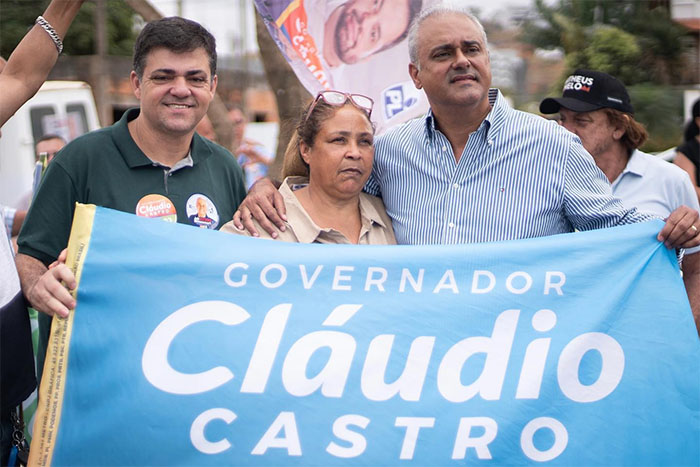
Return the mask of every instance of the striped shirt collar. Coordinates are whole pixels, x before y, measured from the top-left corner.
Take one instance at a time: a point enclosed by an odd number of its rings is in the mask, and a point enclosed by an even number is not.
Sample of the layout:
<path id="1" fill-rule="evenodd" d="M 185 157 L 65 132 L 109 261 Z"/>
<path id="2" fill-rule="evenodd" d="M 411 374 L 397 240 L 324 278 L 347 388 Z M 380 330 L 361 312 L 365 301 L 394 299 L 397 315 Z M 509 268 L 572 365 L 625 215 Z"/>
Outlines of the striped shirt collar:
<path id="1" fill-rule="evenodd" d="M 507 112 L 511 110 L 501 93 L 497 88 L 490 88 L 488 94 L 489 103 L 491 110 L 486 117 L 481 125 L 486 125 L 486 136 L 492 133 L 496 135 L 498 130 L 505 120 Z M 426 136 L 427 142 L 432 142 L 436 131 L 434 115 L 431 108 L 424 116 Z"/>

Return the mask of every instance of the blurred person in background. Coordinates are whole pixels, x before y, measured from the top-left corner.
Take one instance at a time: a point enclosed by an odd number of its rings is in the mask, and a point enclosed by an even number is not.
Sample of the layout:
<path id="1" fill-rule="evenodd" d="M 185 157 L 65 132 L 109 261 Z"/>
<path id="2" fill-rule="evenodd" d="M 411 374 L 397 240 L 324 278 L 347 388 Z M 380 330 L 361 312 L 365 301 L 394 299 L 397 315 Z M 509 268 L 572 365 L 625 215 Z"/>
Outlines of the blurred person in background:
<path id="1" fill-rule="evenodd" d="M 691 119 L 687 124 L 684 133 L 684 142 L 676 148 L 676 155 L 673 162 L 688 173 L 693 184 L 697 195 L 700 199 L 700 98 L 693 105 L 691 111 Z"/>
<path id="2" fill-rule="evenodd" d="M 29 208 L 33 195 L 37 188 L 46 167 L 53 159 L 58 152 L 67 144 L 66 140 L 61 136 L 56 134 L 45 134 L 35 143 L 35 159 L 36 163 L 35 168 L 32 189 L 23 196 L 17 204 L 17 209 L 22 210 L 26 212 Z"/>
<path id="3" fill-rule="evenodd" d="M 630 97 L 623 83 L 611 75 L 596 71 L 577 69 L 565 82 L 562 97 L 545 98 L 540 105 L 540 111 L 544 114 L 559 113 L 561 125 L 579 137 L 585 149 L 592 155 L 595 162 L 611 183 L 613 195 L 619 197 L 627 208 L 636 208 L 641 212 L 665 219 L 677 208 L 685 205 L 700 212 L 700 206 L 693 186 L 687 174 L 676 166 L 638 149 L 646 140 L 649 135 L 643 125 L 634 119 L 634 111 Z M 699 334 L 700 331 L 700 247 L 687 249 L 682 264 L 683 278 Z"/>
<path id="4" fill-rule="evenodd" d="M 35 148 L 36 160 L 39 161 L 43 158 L 45 158 L 47 164 L 50 163 L 55 156 L 67 143 L 65 139 L 61 136 L 56 134 L 45 134 L 36 143 Z"/>
<path id="5" fill-rule="evenodd" d="M 196 127 L 196 132 L 201 136 L 208 139 L 213 142 L 217 142 L 217 137 L 213 125 L 207 115 L 205 115 Z"/>
<path id="6" fill-rule="evenodd" d="M 246 190 L 260 179 L 267 175 L 269 165 L 274 161 L 274 155 L 261 143 L 252 139 L 244 137 L 247 124 L 247 118 L 244 112 L 238 108 L 233 108 L 228 114 L 229 119 L 233 125 L 234 129 L 233 134 L 234 141 L 232 147 L 236 148 L 234 151 L 238 162 L 244 170 L 246 181 Z"/>
<path id="7" fill-rule="evenodd" d="M 36 382 L 28 311 L 21 290 L 9 242 L 0 237 L 0 465 L 15 464 L 17 458 L 27 454 L 24 450 L 22 427 L 19 421 L 22 402 L 32 393 L 36 386 Z M 12 53 L 7 62 L 0 60 L 0 127 L 28 100 L 35 94 L 46 79 L 63 48 L 62 38 L 85 0 L 52 0 L 43 14 L 37 18 L 35 23 Z M 0 221 L 5 222 L 3 210 L 0 210 Z M 14 446 L 13 436 L 17 437 Z M 21 459 L 26 463 L 26 458 Z"/>
<path id="8" fill-rule="evenodd" d="M 287 207 L 287 228 L 275 239 L 291 242 L 307 243 L 396 244 L 392 226 L 381 199 L 361 192 L 371 172 L 374 152 L 374 131 L 370 118 L 373 103 L 371 99 L 365 96 L 334 91 L 322 91 L 301 115 L 294 133 L 285 153 L 283 173 L 285 178 L 279 190 Z M 237 229 L 230 221 L 221 230 L 226 232 L 250 235 L 249 231 Z M 273 238 L 257 225 L 264 238 Z"/>

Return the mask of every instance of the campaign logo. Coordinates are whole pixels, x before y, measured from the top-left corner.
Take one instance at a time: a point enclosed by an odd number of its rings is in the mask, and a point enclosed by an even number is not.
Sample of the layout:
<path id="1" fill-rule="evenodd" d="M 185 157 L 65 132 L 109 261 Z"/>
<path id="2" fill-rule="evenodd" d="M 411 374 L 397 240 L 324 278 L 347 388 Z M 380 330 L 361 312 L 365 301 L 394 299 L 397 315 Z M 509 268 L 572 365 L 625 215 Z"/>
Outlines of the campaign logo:
<path id="1" fill-rule="evenodd" d="M 138 217 L 159 218 L 165 221 L 174 223 L 177 222 L 177 212 L 171 200 L 165 196 L 157 194 L 150 194 L 143 197 L 138 201 L 135 212 Z"/>
<path id="2" fill-rule="evenodd" d="M 418 101 L 418 91 L 410 80 L 405 82 L 392 86 L 384 90 L 381 95 L 381 101 L 383 104 L 384 114 L 386 119 L 389 119 L 415 105 Z"/>
<path id="3" fill-rule="evenodd" d="M 186 205 L 186 213 L 191 224 L 201 228 L 215 229 L 219 223 L 219 216 L 214 203 L 206 196 L 202 194 L 193 194 L 188 198 Z"/>

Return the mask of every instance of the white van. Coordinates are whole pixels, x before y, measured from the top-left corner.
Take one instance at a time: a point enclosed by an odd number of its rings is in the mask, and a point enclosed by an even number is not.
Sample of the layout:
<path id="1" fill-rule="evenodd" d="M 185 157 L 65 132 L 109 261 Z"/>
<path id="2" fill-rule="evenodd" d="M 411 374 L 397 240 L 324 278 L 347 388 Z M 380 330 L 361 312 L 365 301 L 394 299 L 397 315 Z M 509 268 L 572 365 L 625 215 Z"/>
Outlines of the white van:
<path id="1" fill-rule="evenodd" d="M 69 141 L 87 132 L 100 128 L 92 90 L 87 83 L 76 81 L 46 81 L 35 96 L 22 106 L 0 129 L 2 133 L 0 140 L 0 204 L 15 207 L 31 190 L 35 162 L 34 147 L 35 141 L 45 134 L 57 134 Z"/>

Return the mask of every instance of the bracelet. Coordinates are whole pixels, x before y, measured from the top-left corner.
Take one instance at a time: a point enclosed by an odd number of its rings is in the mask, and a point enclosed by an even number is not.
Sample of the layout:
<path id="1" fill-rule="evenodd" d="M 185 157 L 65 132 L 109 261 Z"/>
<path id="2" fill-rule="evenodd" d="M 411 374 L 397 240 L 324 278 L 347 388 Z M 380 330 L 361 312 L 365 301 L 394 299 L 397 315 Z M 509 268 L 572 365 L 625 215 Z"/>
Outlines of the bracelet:
<path id="1" fill-rule="evenodd" d="M 37 24 L 46 31 L 54 43 L 59 55 L 62 53 L 63 47 L 63 43 L 61 39 L 54 29 L 46 19 L 42 16 L 38 16 L 35 21 L 35 24 Z"/>

